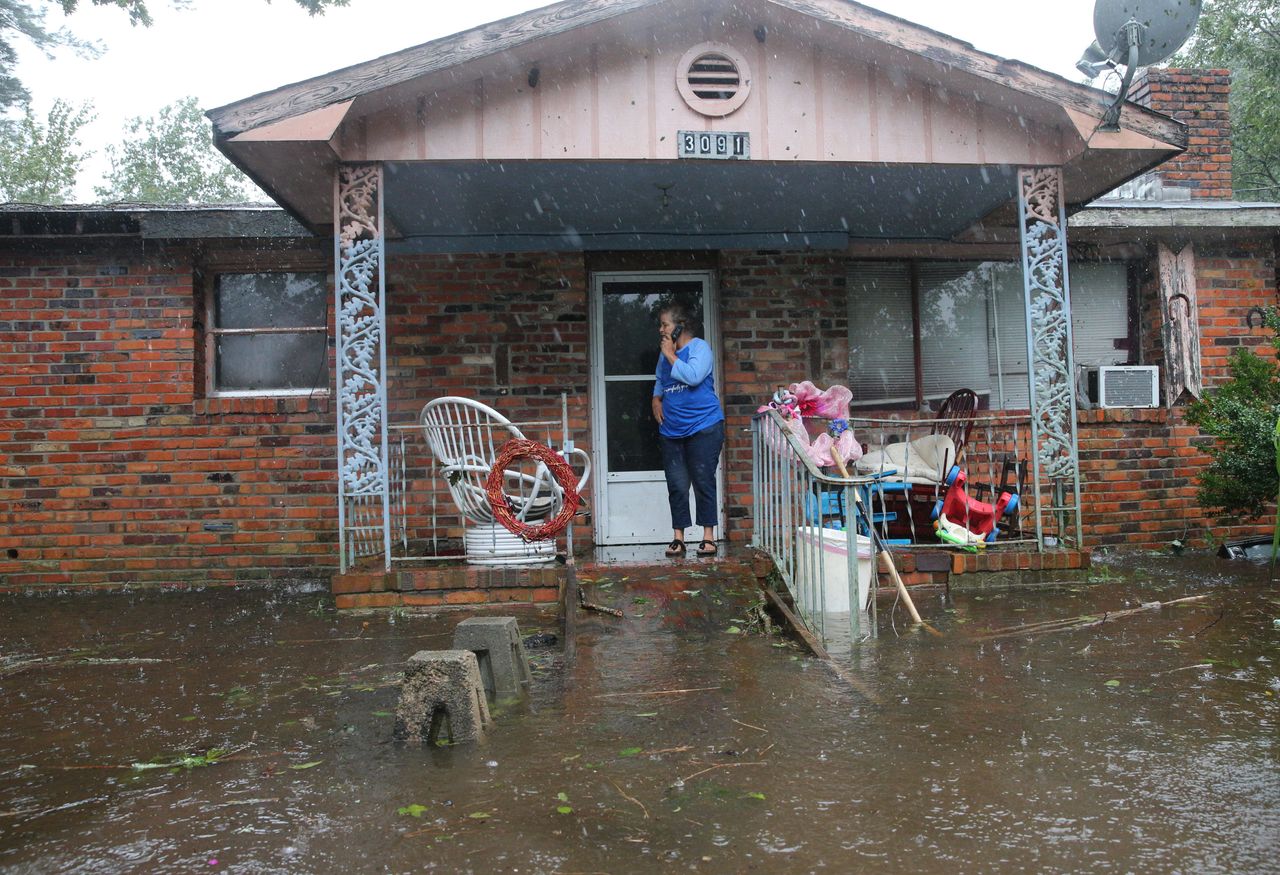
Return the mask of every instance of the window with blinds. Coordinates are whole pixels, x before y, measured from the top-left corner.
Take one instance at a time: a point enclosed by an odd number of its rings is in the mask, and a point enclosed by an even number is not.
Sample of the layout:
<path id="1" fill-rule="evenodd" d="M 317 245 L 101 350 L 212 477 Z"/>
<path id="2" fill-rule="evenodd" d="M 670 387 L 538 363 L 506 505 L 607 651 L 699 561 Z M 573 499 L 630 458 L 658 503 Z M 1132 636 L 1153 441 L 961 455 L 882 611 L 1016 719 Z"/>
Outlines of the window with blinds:
<path id="1" fill-rule="evenodd" d="M 848 382 L 856 404 L 897 406 L 921 403 L 933 406 L 957 388 L 973 388 L 993 409 L 1023 409 L 1029 405 L 1026 324 L 1023 283 L 1019 264 L 1001 262 L 907 262 L 867 261 L 852 263 L 848 277 L 850 352 Z M 1128 314 L 1129 306 L 1125 264 L 1072 263 L 1070 269 L 1076 365 L 1118 364 L 1127 361 Z M 915 348 L 919 337 L 921 385 L 917 388 Z"/>

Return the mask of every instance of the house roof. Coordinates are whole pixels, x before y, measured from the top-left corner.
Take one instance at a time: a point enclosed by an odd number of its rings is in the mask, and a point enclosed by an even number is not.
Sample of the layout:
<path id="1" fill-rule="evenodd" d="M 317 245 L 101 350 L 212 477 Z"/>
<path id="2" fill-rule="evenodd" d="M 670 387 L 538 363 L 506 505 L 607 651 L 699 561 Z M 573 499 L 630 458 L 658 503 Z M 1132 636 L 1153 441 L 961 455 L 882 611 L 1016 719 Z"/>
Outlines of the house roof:
<path id="1" fill-rule="evenodd" d="M 665 5 L 726 5 L 706 0 L 566 0 L 256 95 L 207 111 L 218 138 L 225 138 L 339 104 L 440 71 L 640 10 Z M 1086 112 L 1101 111 L 1110 103 L 1112 95 L 1024 63 L 977 50 L 972 44 L 851 0 L 756 0 L 762 4 L 795 11 L 985 79 L 1007 88 Z M 1135 104 L 1125 104 L 1122 124 L 1129 129 L 1185 147 L 1185 136 L 1179 137 L 1181 126 L 1165 116 Z"/>
<path id="2" fill-rule="evenodd" d="M 112 204 L 44 205 L 21 203 L 0 203 L 0 238 L 135 237 L 146 239 L 228 239 L 261 238 L 293 239 L 313 237 L 312 233 L 279 206 L 258 204 L 192 204 L 170 205 L 116 203 Z"/>
<path id="3" fill-rule="evenodd" d="M 390 234 L 434 251 L 498 247 L 609 248 L 617 246 L 837 245 L 840 238 L 899 236 L 904 224 L 920 239 L 950 239 L 987 215 L 1009 219 L 1014 166 L 1062 165 L 1070 209 L 1081 205 L 1186 148 L 1185 126 L 1150 110 L 1127 103 L 1117 133 L 1096 130 L 1113 96 L 1025 64 L 978 51 L 972 45 L 863 5 L 843 0 L 568 0 L 210 110 L 218 148 L 307 226 L 321 232 L 331 222 L 334 171 L 342 162 L 381 161 L 389 171 Z M 757 88 L 771 100 L 725 118 L 703 119 L 678 102 L 669 68 L 691 34 L 724 35 L 772 66 Z M 723 169 L 675 161 L 676 128 L 701 130 L 746 129 L 754 139 L 751 159 Z M 805 220 L 782 227 L 762 203 L 784 197 L 775 181 L 820 163 L 812 178 L 839 177 L 839 188 L 817 185 L 831 203 L 798 204 Z M 649 206 L 626 217 L 588 192 L 617 191 L 644 197 L 679 177 L 684 237 L 667 235 L 658 224 L 672 219 Z M 492 202 L 492 173 L 502 176 L 530 210 Z M 903 189 L 884 180 L 907 181 L 917 196 L 915 213 L 896 222 L 878 218 L 904 205 Z M 559 206 L 554 220 L 537 208 L 551 200 Z M 969 168 L 990 168 L 977 183 Z M 839 207 L 857 202 L 857 216 Z"/>

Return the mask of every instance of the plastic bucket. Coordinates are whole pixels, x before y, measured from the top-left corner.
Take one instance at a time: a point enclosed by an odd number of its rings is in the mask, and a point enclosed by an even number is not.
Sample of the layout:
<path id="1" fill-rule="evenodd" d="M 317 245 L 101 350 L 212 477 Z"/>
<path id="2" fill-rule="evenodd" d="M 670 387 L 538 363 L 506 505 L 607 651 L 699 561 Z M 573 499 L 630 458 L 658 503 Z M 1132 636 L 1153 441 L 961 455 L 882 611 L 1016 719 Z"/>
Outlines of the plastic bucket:
<path id="1" fill-rule="evenodd" d="M 814 548 L 821 542 L 821 570 L 826 613 L 846 613 L 850 611 L 849 599 L 848 558 L 848 532 L 841 530 L 811 527 L 798 527 L 797 534 L 800 549 L 814 551 L 815 563 L 818 555 Z M 871 543 L 869 538 L 859 535 L 857 539 L 858 569 L 858 602 L 860 609 L 866 606 L 871 585 L 873 572 Z"/>

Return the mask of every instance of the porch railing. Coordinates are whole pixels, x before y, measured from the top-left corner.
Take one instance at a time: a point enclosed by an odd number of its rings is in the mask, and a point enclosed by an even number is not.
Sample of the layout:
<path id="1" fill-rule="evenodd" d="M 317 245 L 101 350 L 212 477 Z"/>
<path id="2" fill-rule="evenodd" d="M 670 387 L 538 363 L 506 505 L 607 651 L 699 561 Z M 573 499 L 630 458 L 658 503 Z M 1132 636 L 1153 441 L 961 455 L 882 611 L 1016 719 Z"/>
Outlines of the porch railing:
<path id="1" fill-rule="evenodd" d="M 753 546 L 771 555 L 803 622 L 824 642 L 841 633 L 833 624 L 844 621 L 853 642 L 875 633 L 875 587 L 878 562 L 874 540 L 865 536 L 867 521 L 859 509 L 859 490 L 865 490 L 875 479 L 868 477 L 833 478 L 817 468 L 776 411 L 769 410 L 752 418 L 753 499 Z M 843 513 L 843 529 L 827 528 Z"/>
<path id="2" fill-rule="evenodd" d="M 978 501 L 994 504 L 1003 491 L 1018 494 L 1018 509 L 998 522 L 999 534 L 991 546 L 1030 549 L 1076 545 L 1074 509 L 1066 506 L 1067 483 L 1039 483 L 1037 467 L 1032 464 L 1033 440 L 1030 415 L 993 413 L 968 419 L 902 419 L 850 417 L 849 424 L 859 442 L 870 453 L 895 443 L 909 448 L 919 439 L 935 433 L 964 433 L 968 438 L 960 441 L 955 457 L 937 464 L 942 468 L 957 466 L 966 473 L 966 495 Z M 901 546 L 937 546 L 941 543 L 933 534 L 932 509 L 948 490 L 945 484 L 920 476 L 905 489 L 893 482 L 902 478 L 890 476 L 882 489 L 871 490 L 872 513 L 883 536 Z M 859 474 L 883 476 L 886 472 L 860 463 L 855 469 Z M 969 524 L 970 520 L 952 520 Z"/>

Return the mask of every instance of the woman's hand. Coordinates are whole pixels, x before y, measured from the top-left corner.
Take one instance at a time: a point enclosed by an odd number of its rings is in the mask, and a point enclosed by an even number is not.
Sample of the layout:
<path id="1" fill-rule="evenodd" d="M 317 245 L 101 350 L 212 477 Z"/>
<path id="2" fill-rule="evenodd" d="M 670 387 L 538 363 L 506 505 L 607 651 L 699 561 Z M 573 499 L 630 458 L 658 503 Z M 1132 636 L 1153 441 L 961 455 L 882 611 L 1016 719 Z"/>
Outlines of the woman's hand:
<path id="1" fill-rule="evenodd" d="M 663 415 L 662 400 L 661 396 L 652 396 L 652 407 L 653 415 L 658 424 L 662 426 L 663 420 Z"/>
<path id="2" fill-rule="evenodd" d="M 674 364 L 676 360 L 676 347 L 669 334 L 663 332 L 660 336 L 660 353 L 670 363 Z"/>

